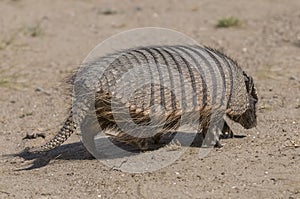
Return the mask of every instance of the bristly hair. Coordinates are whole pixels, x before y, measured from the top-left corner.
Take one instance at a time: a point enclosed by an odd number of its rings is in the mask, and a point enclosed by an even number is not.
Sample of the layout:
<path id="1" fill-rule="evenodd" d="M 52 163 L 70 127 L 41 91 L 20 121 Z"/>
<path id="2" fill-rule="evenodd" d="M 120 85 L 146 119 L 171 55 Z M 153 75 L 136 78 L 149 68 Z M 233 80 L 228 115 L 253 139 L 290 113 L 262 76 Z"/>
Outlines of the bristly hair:
<path id="1" fill-rule="evenodd" d="M 223 50 L 210 47 L 204 45 L 205 48 L 215 53 L 223 56 L 227 59 L 234 63 L 237 67 L 241 68 L 236 60 L 233 59 L 224 52 Z"/>

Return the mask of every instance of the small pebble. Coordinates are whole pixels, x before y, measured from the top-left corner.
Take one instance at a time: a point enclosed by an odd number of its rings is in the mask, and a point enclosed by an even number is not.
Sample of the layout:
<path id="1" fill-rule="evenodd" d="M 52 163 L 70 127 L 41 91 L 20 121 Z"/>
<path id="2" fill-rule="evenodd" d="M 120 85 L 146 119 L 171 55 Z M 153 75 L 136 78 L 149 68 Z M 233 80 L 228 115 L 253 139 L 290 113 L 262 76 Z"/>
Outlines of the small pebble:
<path id="1" fill-rule="evenodd" d="M 134 8 L 136 9 L 134 10 L 138 11 L 142 11 L 142 8 L 138 6 Z"/>
<path id="2" fill-rule="evenodd" d="M 41 92 L 47 95 L 51 95 L 52 94 L 41 87 L 38 87 L 34 90 L 37 92 Z"/>

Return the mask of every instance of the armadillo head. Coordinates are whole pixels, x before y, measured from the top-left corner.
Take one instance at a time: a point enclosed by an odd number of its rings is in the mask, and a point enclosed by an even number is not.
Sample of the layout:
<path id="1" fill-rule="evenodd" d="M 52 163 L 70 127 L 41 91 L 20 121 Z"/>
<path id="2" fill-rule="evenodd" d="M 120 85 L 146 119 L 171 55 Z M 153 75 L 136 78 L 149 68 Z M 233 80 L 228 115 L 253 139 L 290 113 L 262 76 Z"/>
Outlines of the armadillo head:
<path id="1" fill-rule="evenodd" d="M 249 129 L 255 127 L 257 123 L 256 110 L 256 105 L 258 101 L 258 98 L 256 89 L 254 85 L 253 79 L 250 75 L 249 77 L 244 71 L 243 76 L 244 74 L 245 84 L 246 88 L 248 97 L 248 103 L 249 103 L 245 112 L 240 115 L 229 116 L 230 118 L 236 122 L 240 123 L 244 128 Z"/>

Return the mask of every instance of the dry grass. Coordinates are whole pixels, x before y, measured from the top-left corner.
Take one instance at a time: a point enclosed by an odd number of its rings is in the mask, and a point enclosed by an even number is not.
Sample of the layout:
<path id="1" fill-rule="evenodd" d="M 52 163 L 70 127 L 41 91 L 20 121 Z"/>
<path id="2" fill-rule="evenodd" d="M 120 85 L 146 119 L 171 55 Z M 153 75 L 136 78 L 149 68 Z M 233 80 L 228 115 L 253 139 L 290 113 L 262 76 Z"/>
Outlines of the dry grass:
<path id="1" fill-rule="evenodd" d="M 33 37 L 38 37 L 44 35 L 44 32 L 41 25 L 42 25 L 42 20 L 39 20 L 41 21 L 35 23 L 34 25 L 27 27 L 24 28 L 24 32 L 25 34 L 30 36 Z"/>
<path id="2" fill-rule="evenodd" d="M 21 34 L 32 37 L 38 37 L 44 35 L 45 33 L 42 27 L 42 21 L 44 20 L 41 20 L 30 26 L 25 26 L 14 31 L 8 32 L 10 33 L 3 34 L 1 34 L 5 36 L 0 37 L 0 50 L 4 50 L 10 46 L 11 46 L 16 43 L 16 41 L 20 35 Z"/>
<path id="3" fill-rule="evenodd" d="M 4 50 L 5 49 L 14 43 L 15 39 L 15 34 L 2 38 L 0 38 L 0 50 Z"/>
<path id="4" fill-rule="evenodd" d="M 271 65 L 266 65 L 257 70 L 256 75 L 258 78 L 259 79 L 276 79 L 281 76 L 282 76 L 282 71 L 281 73 L 282 69 L 280 68 L 275 68 Z"/>
<path id="5" fill-rule="evenodd" d="M 224 28 L 235 27 L 239 27 L 243 25 L 241 24 L 243 24 L 241 20 L 235 17 L 234 17 L 230 16 L 232 17 L 227 17 L 219 19 L 216 25 L 217 28 Z"/>
<path id="6" fill-rule="evenodd" d="M 0 70 L 0 87 L 3 87 L 17 89 L 21 87 L 26 86 L 24 84 L 18 81 L 19 79 L 22 75 L 15 73 L 17 74 L 6 74 L 6 70 Z"/>

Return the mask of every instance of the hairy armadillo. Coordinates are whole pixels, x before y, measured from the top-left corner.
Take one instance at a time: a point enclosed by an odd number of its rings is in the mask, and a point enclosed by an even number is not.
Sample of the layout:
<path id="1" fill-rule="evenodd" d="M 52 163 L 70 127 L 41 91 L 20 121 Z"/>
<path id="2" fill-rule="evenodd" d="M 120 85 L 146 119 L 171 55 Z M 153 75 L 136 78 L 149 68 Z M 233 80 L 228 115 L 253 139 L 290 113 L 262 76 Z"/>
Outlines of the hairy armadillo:
<path id="1" fill-rule="evenodd" d="M 134 136 L 123 131 L 117 126 L 128 122 L 127 115 L 114 115 L 116 104 L 125 108 L 117 110 L 128 112 L 132 120 L 139 126 L 146 126 L 150 124 L 151 120 L 162 121 L 155 124 L 161 128 L 153 128 L 150 138 L 158 141 L 163 133 L 176 129 L 183 114 L 190 112 L 198 112 L 199 120 L 199 129 L 204 135 L 212 123 L 224 122 L 225 114 L 234 121 L 240 123 L 244 128 L 248 129 L 256 126 L 256 105 L 258 98 L 252 77 L 247 75 L 232 59 L 217 50 L 208 47 L 175 45 L 173 46 L 157 46 L 141 47 L 123 50 L 110 55 L 107 64 L 104 57 L 88 64 L 90 68 L 105 67 L 102 74 L 92 74 L 97 80 L 93 84 L 96 88 L 94 105 L 98 124 L 104 132 L 114 131 L 117 138 L 136 144 L 141 148 L 145 148 L 149 140 L 147 135 Z M 61 129 L 54 138 L 41 147 L 33 148 L 28 151 L 35 152 L 49 151 L 62 144 L 76 130 L 76 124 L 73 119 L 72 111 Z M 73 84 L 89 87 L 84 73 L 73 77 Z M 124 97 L 128 87 L 133 87 L 128 100 Z M 223 131 L 231 131 L 225 121 Z M 119 84 L 124 75 L 126 80 Z M 139 69 L 133 70 L 137 65 Z M 158 111 L 152 107 L 158 107 Z"/>

